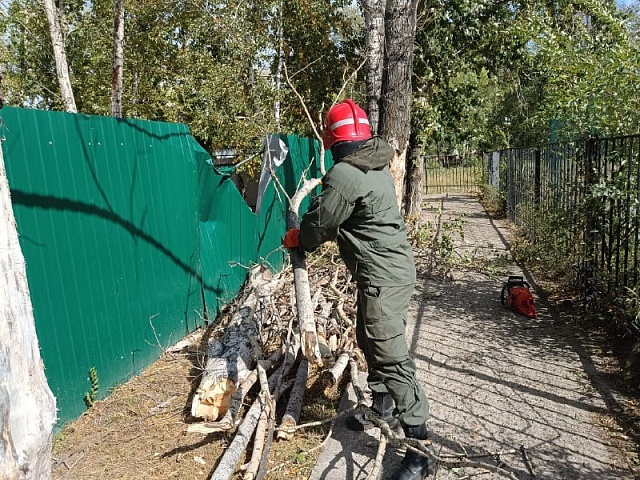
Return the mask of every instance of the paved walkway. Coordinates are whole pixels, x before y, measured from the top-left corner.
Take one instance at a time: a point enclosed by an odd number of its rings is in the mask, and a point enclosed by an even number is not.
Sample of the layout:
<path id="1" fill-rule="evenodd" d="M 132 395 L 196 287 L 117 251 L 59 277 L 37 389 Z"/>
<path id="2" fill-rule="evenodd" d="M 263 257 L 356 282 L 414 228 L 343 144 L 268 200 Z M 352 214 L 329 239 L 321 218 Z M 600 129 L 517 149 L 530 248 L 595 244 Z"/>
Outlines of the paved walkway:
<path id="1" fill-rule="evenodd" d="M 567 322 L 536 296 L 539 319 L 531 320 L 508 311 L 500 303 L 501 284 L 508 274 L 523 274 L 506 250 L 506 223 L 492 220 L 474 197 L 461 195 L 429 197 L 427 203 L 435 207 L 441 199 L 447 216 L 464 219 L 464 242 L 458 242 L 456 251 L 484 258 L 494 275 L 470 271 L 455 271 L 453 280 L 442 281 L 420 277 L 412 300 L 407 339 L 417 364 L 419 377 L 431 402 L 430 435 L 435 448 L 442 455 L 465 453 L 471 455 L 504 452 L 500 456 L 503 466 L 519 479 L 573 479 L 590 480 L 635 479 L 624 467 L 621 453 L 608 443 L 604 428 L 600 426 L 607 417 L 607 404 L 612 397 L 598 382 L 595 361 L 580 344 Z M 310 479 L 344 480 L 365 479 L 372 468 L 378 445 L 379 431 L 349 432 L 341 420 L 335 422 L 333 437 L 326 443 Z M 436 479 L 472 478 L 505 478 L 493 473 L 479 474 L 481 470 L 468 468 L 455 471 L 440 467 L 436 473 Z M 380 479 L 390 479 L 404 453 L 390 447 L 386 454 Z M 348 391 L 340 408 L 352 406 L 356 397 Z M 495 455 L 478 459 L 496 465 Z M 521 446 L 531 461 L 528 468 Z M 427 207 L 425 215 L 433 215 Z"/>

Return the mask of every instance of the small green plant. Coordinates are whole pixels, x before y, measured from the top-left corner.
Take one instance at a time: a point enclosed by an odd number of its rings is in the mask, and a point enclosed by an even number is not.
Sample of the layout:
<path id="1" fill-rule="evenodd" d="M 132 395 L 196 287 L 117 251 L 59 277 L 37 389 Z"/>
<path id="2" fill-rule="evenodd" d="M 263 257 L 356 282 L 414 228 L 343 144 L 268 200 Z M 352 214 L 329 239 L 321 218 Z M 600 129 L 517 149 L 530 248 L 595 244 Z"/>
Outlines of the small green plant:
<path id="1" fill-rule="evenodd" d="M 97 370 L 95 367 L 90 367 L 89 371 L 90 391 L 86 392 L 83 399 L 88 410 L 94 405 L 94 404 L 98 394 L 99 386 L 99 380 Z"/>
<path id="2" fill-rule="evenodd" d="M 65 431 L 61 431 L 54 434 L 52 442 L 52 450 L 54 454 L 59 455 L 64 448 L 64 445 L 67 439 Z"/>

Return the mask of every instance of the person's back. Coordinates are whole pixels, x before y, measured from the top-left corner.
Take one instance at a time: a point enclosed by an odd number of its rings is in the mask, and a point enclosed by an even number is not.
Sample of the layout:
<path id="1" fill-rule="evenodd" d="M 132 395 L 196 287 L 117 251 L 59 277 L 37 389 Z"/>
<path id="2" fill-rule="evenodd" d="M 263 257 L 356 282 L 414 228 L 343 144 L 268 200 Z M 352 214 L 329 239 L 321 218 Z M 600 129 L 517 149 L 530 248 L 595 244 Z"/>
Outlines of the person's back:
<path id="1" fill-rule="evenodd" d="M 389 166 L 394 151 L 388 143 L 377 137 L 372 138 L 366 113 L 349 99 L 331 108 L 327 114 L 323 143 L 331 151 L 336 165 L 323 178 L 323 192 L 313 200 L 298 229 L 288 229 L 283 242 L 287 248 L 300 248 L 309 252 L 328 240 L 337 240 L 342 258 L 358 285 L 356 332 L 357 344 L 364 354 L 368 368 L 368 383 L 373 399 L 372 410 L 390 425 L 400 423 L 407 437 L 422 440 L 427 440 L 426 421 L 429 415 L 429 403 L 416 378 L 416 367 L 408 351 L 405 332 L 409 303 L 415 283 L 415 267 L 412 250 L 407 238 L 405 224 L 400 214 Z M 397 480 L 422 480 L 429 472 L 431 464 L 428 458 L 408 450 L 400 468 L 392 477 Z M 367 420 L 354 415 L 350 419 L 354 429 L 366 429 Z"/>
<path id="2" fill-rule="evenodd" d="M 387 165 L 393 153 L 391 146 L 381 138 L 375 137 L 359 144 L 357 150 L 344 156 L 337 151 L 336 165 L 323 177 L 323 189 L 330 189 L 352 207 L 347 218 L 339 218 L 341 222 L 336 232 L 336 238 L 343 259 L 358 284 L 391 285 L 407 285 L 415 283 L 415 269 L 412 249 L 407 239 L 405 224 L 399 212 L 392 178 Z M 303 218 L 301 244 L 314 248 L 326 239 L 326 221 L 318 216 L 338 218 L 343 208 L 341 202 L 333 208 L 325 203 L 323 210 L 315 203 Z"/>

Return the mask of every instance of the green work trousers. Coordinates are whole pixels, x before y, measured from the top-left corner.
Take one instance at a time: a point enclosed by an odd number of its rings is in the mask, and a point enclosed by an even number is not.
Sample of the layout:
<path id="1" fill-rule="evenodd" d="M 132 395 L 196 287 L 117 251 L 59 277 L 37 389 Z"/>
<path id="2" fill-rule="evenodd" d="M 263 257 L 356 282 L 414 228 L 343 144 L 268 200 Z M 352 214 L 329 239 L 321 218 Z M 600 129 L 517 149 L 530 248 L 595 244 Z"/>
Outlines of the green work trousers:
<path id="1" fill-rule="evenodd" d="M 413 289 L 413 285 L 383 287 L 367 286 L 358 286 L 357 322 L 356 331 L 358 346 L 363 352 L 368 365 L 368 384 L 372 392 L 381 393 L 390 393 L 395 402 L 398 413 L 397 417 L 404 426 L 412 427 L 424 424 L 429 416 L 429 403 L 416 377 L 416 366 L 408 351 L 405 333 L 409 302 Z"/>

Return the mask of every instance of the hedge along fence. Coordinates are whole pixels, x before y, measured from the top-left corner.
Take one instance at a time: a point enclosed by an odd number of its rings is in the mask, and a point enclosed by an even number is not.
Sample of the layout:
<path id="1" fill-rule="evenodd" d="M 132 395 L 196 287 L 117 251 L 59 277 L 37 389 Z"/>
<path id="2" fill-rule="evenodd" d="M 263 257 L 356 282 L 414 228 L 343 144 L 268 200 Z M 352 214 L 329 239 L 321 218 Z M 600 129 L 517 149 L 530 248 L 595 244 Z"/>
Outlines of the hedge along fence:
<path id="1" fill-rule="evenodd" d="M 185 125 L 120 119 L 4 107 L 0 112 L 2 143 L 14 212 L 25 259 L 37 330 L 48 382 L 58 402 L 58 428 L 79 416 L 85 410 L 84 395 L 92 389 L 88 371 L 96 372 L 100 387 L 98 397 L 105 397 L 109 389 L 137 374 L 158 357 L 163 349 L 206 323 L 205 310 L 212 319 L 224 304 L 237 295 L 251 262 L 267 262 L 274 270 L 282 267 L 287 255 L 279 246 L 286 227 L 286 199 L 276 191 L 273 182 L 267 188 L 259 217 L 249 208 L 228 175 L 216 171 L 207 152 L 198 145 Z M 288 135 L 280 139 L 289 147 L 289 155 L 277 174 L 286 191 L 292 195 L 302 172 L 312 163 L 309 175 L 319 175 L 319 153 L 315 141 Z"/>

